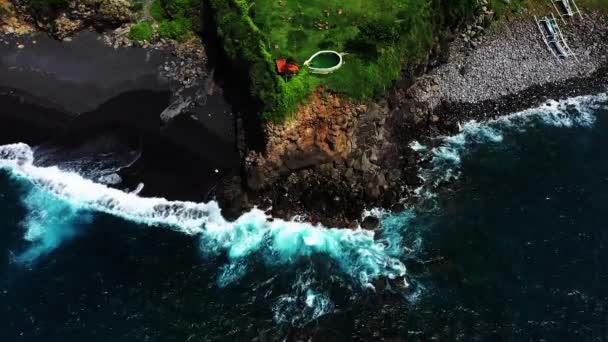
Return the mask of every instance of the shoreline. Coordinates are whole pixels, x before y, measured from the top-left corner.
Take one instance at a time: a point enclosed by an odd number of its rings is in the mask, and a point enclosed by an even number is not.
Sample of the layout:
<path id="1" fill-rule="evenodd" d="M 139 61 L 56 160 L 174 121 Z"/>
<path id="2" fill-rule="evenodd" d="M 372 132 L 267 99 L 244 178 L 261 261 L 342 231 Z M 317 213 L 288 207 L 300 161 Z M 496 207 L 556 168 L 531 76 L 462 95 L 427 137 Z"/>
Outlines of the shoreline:
<path id="1" fill-rule="evenodd" d="M 482 121 L 541 105 L 549 99 L 555 100 L 604 92 L 608 84 L 608 39 L 608 25 L 604 16 L 597 12 L 589 12 L 585 22 L 568 24 L 567 36 L 581 38 L 573 47 L 577 53 L 586 55 L 582 62 L 569 61 L 558 63 L 530 28 L 532 18 L 520 18 L 487 35 L 476 34 L 476 43 L 472 44 L 468 36 L 458 38 L 450 44 L 450 58 L 444 63 L 429 62 L 433 67 L 425 72 L 412 83 L 404 78 L 388 97 L 388 101 L 360 103 L 330 97 L 321 101 L 313 97 L 315 103 L 302 110 L 292 127 L 277 129 L 269 125 L 266 132 L 269 149 L 265 155 L 249 154 L 246 172 L 249 178 L 264 179 L 267 184 L 258 189 L 247 186 L 239 194 L 234 185 L 226 206 L 230 208 L 230 200 L 238 206 L 249 201 L 265 208 L 272 208 L 273 217 L 288 219 L 296 215 L 329 226 L 361 227 L 371 229 L 377 228 L 378 220 L 362 220 L 362 211 L 377 207 L 398 211 L 403 208 L 403 204 L 415 200 L 413 190 L 419 186 L 418 170 L 421 162 L 409 146 L 414 139 L 422 142 L 436 136 L 458 133 L 459 125 L 472 120 Z M 456 86 L 473 91 L 487 87 L 490 96 L 455 101 L 444 93 Z M 528 69 L 543 68 L 546 77 L 510 75 L 509 70 L 518 70 L 523 63 Z M 504 92 L 495 85 L 513 76 L 514 89 Z M 344 120 L 325 119 L 325 107 L 333 111 L 331 115 L 342 116 Z M 533 34 L 520 40 L 512 34 L 518 30 Z M 496 44 L 512 44 L 511 49 L 492 50 Z M 284 168 L 295 159 L 301 163 L 302 168 Z M 247 209 L 246 205 L 240 209 L 231 207 L 233 217 Z M 468 64 L 473 71 L 460 72 L 463 64 Z M 315 120 L 324 124 L 305 124 Z"/>
<path id="2" fill-rule="evenodd" d="M 321 91 L 313 95 L 311 103 L 302 107 L 295 122 L 282 126 L 265 124 L 266 151 L 248 147 L 246 141 L 261 140 L 244 121 L 244 117 L 233 111 L 207 62 L 205 48 L 196 45 L 155 50 L 132 47 L 118 49 L 108 45 L 108 35 L 94 35 L 106 52 L 137 53 L 150 62 L 150 53 L 161 55 L 152 61 L 156 69 L 147 70 L 129 86 L 146 85 L 154 77 L 165 80 L 152 84 L 151 90 L 161 89 L 171 94 L 166 104 L 157 106 L 159 113 L 150 115 L 150 122 L 145 130 L 152 140 L 146 147 L 147 162 L 137 163 L 122 175 L 131 189 L 144 179 L 147 184 L 142 196 L 165 196 L 171 199 L 202 201 L 217 197 L 227 218 L 234 219 L 255 206 L 271 210 L 273 217 L 289 220 L 297 215 L 328 226 L 376 228 L 378 223 L 364 222 L 361 217 L 364 210 L 376 207 L 399 211 L 405 202 L 413 200 L 413 190 L 421 184 L 418 175 L 420 162 L 409 146 L 413 140 L 422 141 L 439 135 L 456 133 L 460 124 L 472 120 L 482 121 L 540 105 L 545 101 L 603 92 L 608 84 L 608 61 L 606 57 L 608 30 L 605 17 L 591 11 L 589 22 L 567 26 L 567 35 L 584 37 L 573 48 L 585 54 L 585 65 L 567 64 L 573 70 L 565 77 L 538 79 L 533 77 L 515 78 L 516 90 L 499 90 L 495 79 L 506 76 L 503 67 L 515 69 L 525 60 L 528 70 L 544 63 L 556 63 L 537 37 L 514 39 L 513 31 L 529 32 L 531 18 L 522 18 L 487 35 L 480 29 L 474 29 L 475 41 L 463 35 L 451 42 L 448 60 L 442 64 L 432 58 L 427 64 L 432 66 L 413 81 L 404 78 L 382 99 L 369 102 L 357 102 Z M 449 90 L 456 86 L 466 89 L 490 89 L 491 97 L 483 94 L 470 100 L 454 101 Z M 97 103 L 72 103 L 72 110 L 65 112 L 66 118 L 77 116 L 74 108 L 97 109 L 102 102 Z M 513 49 L 492 50 L 507 36 L 507 44 L 514 44 Z M 560 66 L 542 70 L 561 73 Z M 54 122 L 39 123 L 40 118 L 32 117 L 41 126 L 58 123 Z M 20 48 L 15 45 L 12 50 L 27 51 L 31 46 Z M 505 62 L 488 74 L 497 61 Z M 70 55 L 67 49 L 59 49 L 59 54 Z M 54 98 L 50 91 L 40 98 Z M 32 97 L 34 103 L 43 104 L 41 99 Z M 63 45 L 78 44 L 77 38 Z M 586 44 L 593 44 L 595 50 L 590 52 Z M 108 58 L 104 61 L 111 65 L 114 59 Z M 112 90 L 123 94 L 120 87 Z M 168 154 L 176 159 L 165 160 Z"/>
<path id="3" fill-rule="evenodd" d="M 2 144 L 22 142 L 35 146 L 43 143 L 51 149 L 62 148 L 66 150 L 60 158 L 66 158 L 74 151 L 93 143 L 99 138 L 112 140 L 113 132 L 126 130 L 132 141 L 141 140 L 141 157 L 130 166 L 118 172 L 124 181 L 115 187 L 122 189 L 135 189 L 140 183 L 144 183 L 143 196 L 161 196 L 173 199 L 200 201 L 208 200 L 221 178 L 238 172 L 238 155 L 235 147 L 233 127 L 234 116 L 229 105 L 223 98 L 223 90 L 213 82 L 205 64 L 199 63 L 205 57 L 198 47 L 185 46 L 183 52 L 175 49 L 114 48 L 106 44 L 102 35 L 89 31 L 83 31 L 68 41 L 58 41 L 40 33 L 23 36 L 0 35 L 0 102 L 4 110 L 0 113 Z M 169 107 L 185 103 L 174 119 L 162 121 L 161 116 Z"/>

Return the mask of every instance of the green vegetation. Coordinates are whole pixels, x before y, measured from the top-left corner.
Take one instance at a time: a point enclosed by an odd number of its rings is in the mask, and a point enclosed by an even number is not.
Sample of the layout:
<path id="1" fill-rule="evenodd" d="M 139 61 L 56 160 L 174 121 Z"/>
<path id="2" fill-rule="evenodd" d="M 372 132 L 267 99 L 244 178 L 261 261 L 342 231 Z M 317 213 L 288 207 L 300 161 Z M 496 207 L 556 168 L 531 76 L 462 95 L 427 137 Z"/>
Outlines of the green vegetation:
<path id="1" fill-rule="evenodd" d="M 305 2 L 285 0 L 209 0 L 217 22 L 214 27 L 223 41 L 226 54 L 243 74 L 249 75 L 249 86 L 252 96 L 264 107 L 264 118 L 275 121 L 285 121 L 298 106 L 317 85 L 323 85 L 326 89 L 359 99 L 367 99 L 384 94 L 404 70 L 411 70 L 424 59 L 439 39 L 444 39 L 446 29 L 461 24 L 469 17 L 476 14 L 476 0 L 310 0 Z M 295 78 L 286 82 L 276 72 L 275 59 L 284 58 L 292 59 L 301 64 L 316 52 L 323 49 L 348 52 L 343 68 L 333 74 L 320 76 L 302 72 Z"/>
<path id="2" fill-rule="evenodd" d="M 132 26 L 129 33 L 129 39 L 140 42 L 143 41 L 150 41 L 153 35 L 153 30 L 151 22 L 142 22 Z"/>
<path id="3" fill-rule="evenodd" d="M 166 15 L 160 0 L 154 0 L 151 5 L 149 10 L 150 12 L 150 16 L 156 21 L 161 21 L 165 19 Z"/>
<path id="4" fill-rule="evenodd" d="M 433 33 L 432 13 L 430 1 L 408 0 L 383 0 L 377 1 L 355 0 L 310 0 L 306 2 L 292 1 L 256 0 L 252 18 L 255 23 L 266 35 L 265 44 L 273 58 L 293 58 L 301 64 L 320 49 L 327 49 L 350 53 L 343 68 L 334 74 L 323 76 L 311 76 L 328 89 L 357 98 L 368 98 L 382 94 L 391 83 L 398 78 L 402 67 L 420 61 L 432 45 Z"/>
<path id="5" fill-rule="evenodd" d="M 218 36 L 222 39 L 225 54 L 232 62 L 234 73 L 240 76 L 247 84 L 252 97 L 262 110 L 264 117 L 268 120 L 279 122 L 284 120 L 292 113 L 296 111 L 300 103 L 313 91 L 317 84 L 316 80 L 305 71 L 287 82 L 276 73 L 276 67 L 273 59 L 263 43 L 266 39 L 265 35 L 254 23 L 249 15 L 249 3 L 245 0 L 209 0 L 210 7 L 214 10 L 216 23 L 210 23 L 217 31 Z"/>
<path id="6" fill-rule="evenodd" d="M 509 14 L 517 14 L 522 13 L 524 8 L 528 5 L 527 3 L 532 1 L 520 0 L 513 0 L 507 3 L 502 0 L 489 0 L 489 6 L 494 12 L 498 19 L 499 18 Z M 540 1 L 534 0 L 538 3 Z"/>
<path id="7" fill-rule="evenodd" d="M 252 97 L 262 110 L 265 119 L 277 122 L 285 121 L 318 85 L 332 91 L 357 99 L 367 99 L 383 95 L 401 75 L 403 71 L 409 72 L 426 59 L 430 51 L 444 44 L 449 38 L 451 29 L 464 24 L 478 13 L 478 2 L 474 0 L 312 0 L 305 1 L 286 0 L 156 0 L 149 12 L 159 24 L 157 33 L 161 37 L 183 41 L 192 36 L 192 32 L 199 29 L 200 7 L 203 2 L 207 4 L 215 22 L 209 23 L 208 28 L 216 31 L 223 44 L 223 49 L 233 68 L 247 86 Z M 304 70 L 294 78 L 287 81 L 277 74 L 275 60 L 281 58 L 292 59 L 301 64 L 316 52 L 324 49 L 347 52 L 343 68 L 330 75 L 314 75 Z M 499 17 L 544 11 L 548 5 L 547 0 L 489 0 L 488 7 Z M 605 6 L 604 0 L 580 0 L 584 2 Z"/>
<path id="8" fill-rule="evenodd" d="M 182 17 L 179 17 L 173 20 L 165 20 L 161 21 L 158 27 L 158 33 L 160 37 L 177 40 L 182 42 L 188 40 L 192 36 L 191 25 L 190 21 Z"/>
<path id="9" fill-rule="evenodd" d="M 164 9 L 166 14 L 171 18 L 191 18 L 196 15 L 196 11 L 202 4 L 201 0 L 161 0 Z"/>
<path id="10" fill-rule="evenodd" d="M 145 20 L 133 26 L 129 36 L 130 39 L 137 41 L 149 40 L 154 34 L 154 29 L 152 23 L 146 21 L 151 20 L 158 24 L 157 33 L 159 37 L 184 42 L 194 36 L 194 31 L 200 29 L 200 9 L 203 0 L 153 0 L 149 8 L 149 17 L 145 14 L 141 15 L 139 20 Z M 132 6 L 139 8 L 140 0 L 132 0 Z"/>
<path id="11" fill-rule="evenodd" d="M 144 4 L 142 0 L 130 0 L 130 10 L 134 13 L 142 11 L 144 7 Z"/>

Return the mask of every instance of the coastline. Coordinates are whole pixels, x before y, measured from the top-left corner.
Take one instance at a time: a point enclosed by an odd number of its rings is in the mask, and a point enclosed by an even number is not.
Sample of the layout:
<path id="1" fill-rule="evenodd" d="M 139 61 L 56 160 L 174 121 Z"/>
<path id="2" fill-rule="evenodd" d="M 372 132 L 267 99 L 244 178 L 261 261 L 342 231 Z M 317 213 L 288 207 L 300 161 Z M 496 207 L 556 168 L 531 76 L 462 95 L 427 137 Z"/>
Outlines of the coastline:
<path id="1" fill-rule="evenodd" d="M 585 21 L 565 25 L 566 35 L 576 41 L 571 45 L 581 57 L 582 63 L 573 62 L 557 63 L 532 29 L 530 16 L 500 24 L 491 32 L 478 26 L 469 26 L 449 44 L 446 54 L 430 56 L 427 65 L 422 67 L 417 78 L 403 77 L 385 98 L 365 102 L 349 100 L 323 91 L 316 92 L 309 103 L 301 108 L 294 121 L 286 125 L 263 124 L 263 137 L 245 121 L 252 120 L 234 111 L 224 96 L 223 88 L 234 91 L 216 78 L 201 44 L 174 44 L 159 42 L 153 49 L 134 46 L 123 49 L 124 29 L 120 27 L 101 36 L 88 32 L 99 44 L 99 51 L 116 56 L 106 58 L 104 62 L 111 66 L 119 54 L 133 53 L 151 63 L 147 69 L 125 63 L 135 69 L 122 75 L 131 75 L 127 81 L 100 89 L 84 87 L 78 91 L 55 96 L 34 82 L 36 71 L 26 76 L 21 68 L 10 80 L 26 81 L 20 87 L 40 91 L 29 99 L 31 103 L 65 112 L 54 118 L 32 116 L 29 121 L 20 116 L 14 122 L 40 125 L 42 129 L 64 130 L 71 119 L 86 110 L 94 110 L 110 97 L 134 89 L 166 92 L 170 98 L 153 113 L 141 114 L 149 119 L 144 130 L 152 140 L 145 148 L 148 162 L 137 163 L 123 174 L 126 188 L 133 188 L 143 180 L 147 185 L 142 195 L 199 201 L 217 198 L 227 218 L 234 219 L 254 207 L 269 209 L 274 218 L 289 219 L 298 216 L 329 226 L 377 228 L 377 219 L 362 220 L 364 210 L 378 207 L 398 211 L 407 203 L 416 200 L 413 192 L 420 184 L 418 170 L 421 162 L 409 146 L 412 141 L 424 141 L 436 136 L 457 133 L 460 125 L 471 120 L 482 121 L 539 105 L 548 100 L 602 92 L 608 82 L 607 72 L 608 28 L 605 17 L 598 12 L 589 12 Z M 23 53 L 29 49 L 11 41 L 10 49 Z M 78 37 L 59 43 L 72 48 L 78 43 Z M 102 68 L 96 71 L 101 80 L 110 73 Z M 142 122 L 134 114 L 132 122 L 140 131 Z M 266 149 L 251 146 L 263 139 Z M 59 55 L 69 55 L 69 50 L 59 48 Z M 92 72 L 88 83 L 99 81 Z M 43 134 L 37 137 L 38 142 L 51 137 Z M 513 79 L 514 84 L 504 84 L 504 78 Z M 32 40 L 33 35 L 14 39 Z M 511 77 L 507 70 L 520 70 Z M 545 72 L 550 77 L 536 77 Z M 46 103 L 50 98 L 60 103 Z"/>
<path id="2" fill-rule="evenodd" d="M 111 33 L 86 33 L 86 40 L 111 58 L 93 61 L 98 68 L 87 74 L 86 58 L 76 60 L 66 74 L 83 75 L 82 86 L 64 86 L 65 67 L 80 43 L 77 36 L 62 42 L 47 40 L 60 48 L 11 45 L 10 49 L 32 54 L 18 69 L 3 63 L 0 43 L 0 75 L 11 72 L 19 87 L 0 87 L 1 216 L 6 220 L 3 261 L 7 276 L 0 290 L 8 309 L 9 334 L 23 338 L 102 336 L 140 340 L 242 339 L 247 340 L 316 340 L 483 339 L 578 338 L 603 336 L 604 290 L 595 284 L 608 262 L 608 254 L 601 253 L 607 241 L 598 222 L 608 217 L 600 204 L 608 191 L 603 147 L 608 139 L 608 16 L 567 27 L 568 38 L 583 37 L 574 46 L 582 61 L 557 63 L 536 35 L 517 40 L 516 30 L 530 33 L 530 17 L 518 18 L 492 30 L 465 25 L 442 55 L 432 54 L 414 79 L 406 75 L 384 96 L 371 101 L 355 101 L 319 88 L 288 124 L 259 123 L 232 74 L 213 60 L 212 43 L 207 48 L 199 41 L 143 46 L 106 41 Z M 87 172 L 92 164 L 119 176 L 121 183 L 105 182 Z M 113 65 L 134 68 L 112 76 Z M 105 75 L 136 81 L 110 81 Z M 95 87 L 96 79 L 110 87 Z"/>
<path id="3" fill-rule="evenodd" d="M 238 172 L 238 155 L 234 146 L 234 117 L 220 87 L 213 82 L 213 76 L 204 63 L 206 57 L 200 47 L 185 45 L 175 48 L 114 48 L 106 43 L 102 34 L 84 30 L 67 41 L 58 41 L 42 33 L 0 36 L 0 101 L 3 109 L 0 113 L 2 144 L 24 142 L 34 147 L 42 144 L 50 150 L 65 150 L 56 158 L 71 158 L 72 154 L 100 139 L 115 139 L 114 133 L 126 131 L 127 140 L 139 141 L 140 157 L 130 166 L 119 171 L 123 182 L 114 186 L 120 189 L 135 189 L 140 183 L 144 183 L 143 196 L 158 196 L 174 199 L 201 201 L 209 200 L 218 181 L 227 175 Z M 162 120 L 160 116 L 173 106 L 181 108 L 174 119 Z M 122 140 L 111 142 L 121 147 Z"/>
<path id="4" fill-rule="evenodd" d="M 437 136 L 457 133 L 461 125 L 472 120 L 483 121 L 541 105 L 546 101 L 604 92 L 608 84 L 608 25 L 604 16 L 598 12 L 585 13 L 585 21 L 572 21 L 565 28 L 568 39 L 579 38 L 572 45 L 574 51 L 583 57 L 578 60 L 557 62 L 543 44 L 539 33 L 532 30 L 534 26 L 532 17 L 519 18 L 499 26 L 492 32 L 475 31 L 472 36 L 462 35 L 450 43 L 447 61 L 430 60 L 428 68 L 414 82 L 404 77 L 386 99 L 370 103 L 359 103 L 327 96 L 323 99 L 314 98 L 313 103 L 302 110 L 291 127 L 277 129 L 271 125 L 266 127 L 266 140 L 270 142 L 265 155 L 250 152 L 246 164 L 246 179 L 237 181 L 249 183 L 251 178 L 264 179 L 267 185 L 252 187 L 250 183 L 240 192 L 234 184 L 224 205 L 237 215 L 248 208 L 247 201 L 271 209 L 272 216 L 288 219 L 296 215 L 329 226 L 377 228 L 378 221 L 373 218 L 365 219 L 361 216 L 365 209 L 382 208 L 398 211 L 417 198 L 414 191 L 421 183 L 418 172 L 421 161 L 410 147 L 412 141 L 425 141 Z M 466 94 L 469 89 L 471 96 L 452 96 L 450 91 L 457 86 Z M 325 119 L 326 107 L 344 119 Z M 302 168 L 284 168 L 294 159 L 300 162 Z M 526 37 L 514 35 L 518 30 L 529 33 Z M 504 80 L 511 78 L 513 84 L 505 84 Z M 530 76 L 521 70 L 533 70 Z M 312 121 L 326 124 L 305 124 Z M 471 70 L 462 70 L 465 65 Z M 477 92 L 486 89 L 482 95 Z"/>

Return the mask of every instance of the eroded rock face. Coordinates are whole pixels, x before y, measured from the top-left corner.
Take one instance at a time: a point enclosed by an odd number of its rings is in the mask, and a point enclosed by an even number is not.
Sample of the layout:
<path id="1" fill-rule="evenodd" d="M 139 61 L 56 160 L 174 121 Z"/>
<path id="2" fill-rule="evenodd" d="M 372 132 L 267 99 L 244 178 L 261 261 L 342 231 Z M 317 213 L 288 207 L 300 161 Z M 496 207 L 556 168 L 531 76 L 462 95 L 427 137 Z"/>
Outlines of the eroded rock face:
<path id="1" fill-rule="evenodd" d="M 283 125 L 268 124 L 266 133 L 268 142 L 266 156 L 252 151 L 248 156 L 246 162 L 246 168 L 248 175 L 248 184 L 251 189 L 257 190 L 270 185 L 273 179 L 280 175 L 333 162 L 338 159 L 345 159 L 353 149 L 352 128 L 354 119 L 359 115 L 360 111 L 354 104 L 341 100 L 335 95 L 324 93 L 319 89 L 311 98 L 311 102 L 307 105 L 302 107 L 296 115 L 296 119 L 290 123 Z"/>
<path id="2" fill-rule="evenodd" d="M 301 109 L 294 121 L 282 126 L 266 125 L 267 153 L 249 152 L 246 159 L 246 185 L 250 192 L 250 200 L 264 208 L 272 208 L 272 216 L 289 219 L 296 215 L 303 215 L 312 222 L 319 222 L 332 227 L 358 227 L 362 212 L 365 208 L 388 207 L 399 201 L 406 189 L 402 183 L 402 169 L 405 176 L 410 172 L 402 166 L 410 160 L 394 154 L 398 150 L 392 147 L 393 133 L 387 127 L 391 113 L 387 101 L 360 103 L 343 99 L 320 89 L 311 96 L 310 103 Z M 372 225 L 368 225 L 369 229 L 374 229 Z"/>

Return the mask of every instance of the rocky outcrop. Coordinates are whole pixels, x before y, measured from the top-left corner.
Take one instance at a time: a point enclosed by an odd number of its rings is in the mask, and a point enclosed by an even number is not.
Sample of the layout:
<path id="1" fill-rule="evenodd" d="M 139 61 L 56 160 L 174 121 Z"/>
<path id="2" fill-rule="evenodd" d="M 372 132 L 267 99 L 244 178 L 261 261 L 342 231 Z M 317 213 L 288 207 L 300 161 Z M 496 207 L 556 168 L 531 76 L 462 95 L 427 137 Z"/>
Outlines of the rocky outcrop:
<path id="1" fill-rule="evenodd" d="M 322 89 L 318 89 L 311 97 L 310 103 L 302 107 L 291 122 L 285 125 L 267 124 L 266 129 L 267 150 L 265 154 L 250 152 L 246 159 L 247 181 L 249 187 L 254 190 L 259 190 L 270 185 L 274 179 L 281 175 L 308 168 L 333 162 L 338 159 L 345 159 L 353 149 L 354 140 L 352 130 L 354 122 L 364 108 L 351 102 L 342 100 L 336 95 L 324 93 Z"/>
<path id="2" fill-rule="evenodd" d="M 29 23 L 23 20 L 19 17 L 15 11 L 13 4 L 7 0 L 0 0 L 0 33 L 19 34 L 24 34 L 32 32 L 35 29 Z"/>
<path id="3" fill-rule="evenodd" d="M 284 126 L 267 125 L 267 150 L 265 154 L 250 152 L 246 159 L 246 184 L 249 191 L 245 196 L 232 196 L 244 204 L 243 197 L 264 207 L 272 208 L 274 217 L 290 218 L 296 215 L 303 215 L 313 222 L 322 222 L 328 226 L 357 226 L 361 213 L 365 208 L 377 206 L 390 206 L 399 201 L 403 193 L 404 168 L 396 166 L 407 159 L 392 155 L 389 141 L 391 135 L 386 125 L 390 112 L 387 101 L 364 104 L 342 99 L 338 96 L 319 89 L 311 98 L 311 102 L 300 110 L 294 121 Z M 372 229 L 373 225 L 366 221 L 366 227 Z"/>
<path id="4" fill-rule="evenodd" d="M 130 21 L 132 16 L 130 4 L 128 0 L 70 0 L 65 9 L 57 9 L 50 11 L 41 11 L 37 9 L 30 8 L 27 1 L 23 0 L 12 0 L 14 6 L 23 18 L 27 19 L 41 29 L 50 33 L 57 38 L 62 39 L 70 36 L 86 27 L 91 26 L 98 29 L 115 28 L 122 24 Z"/>

